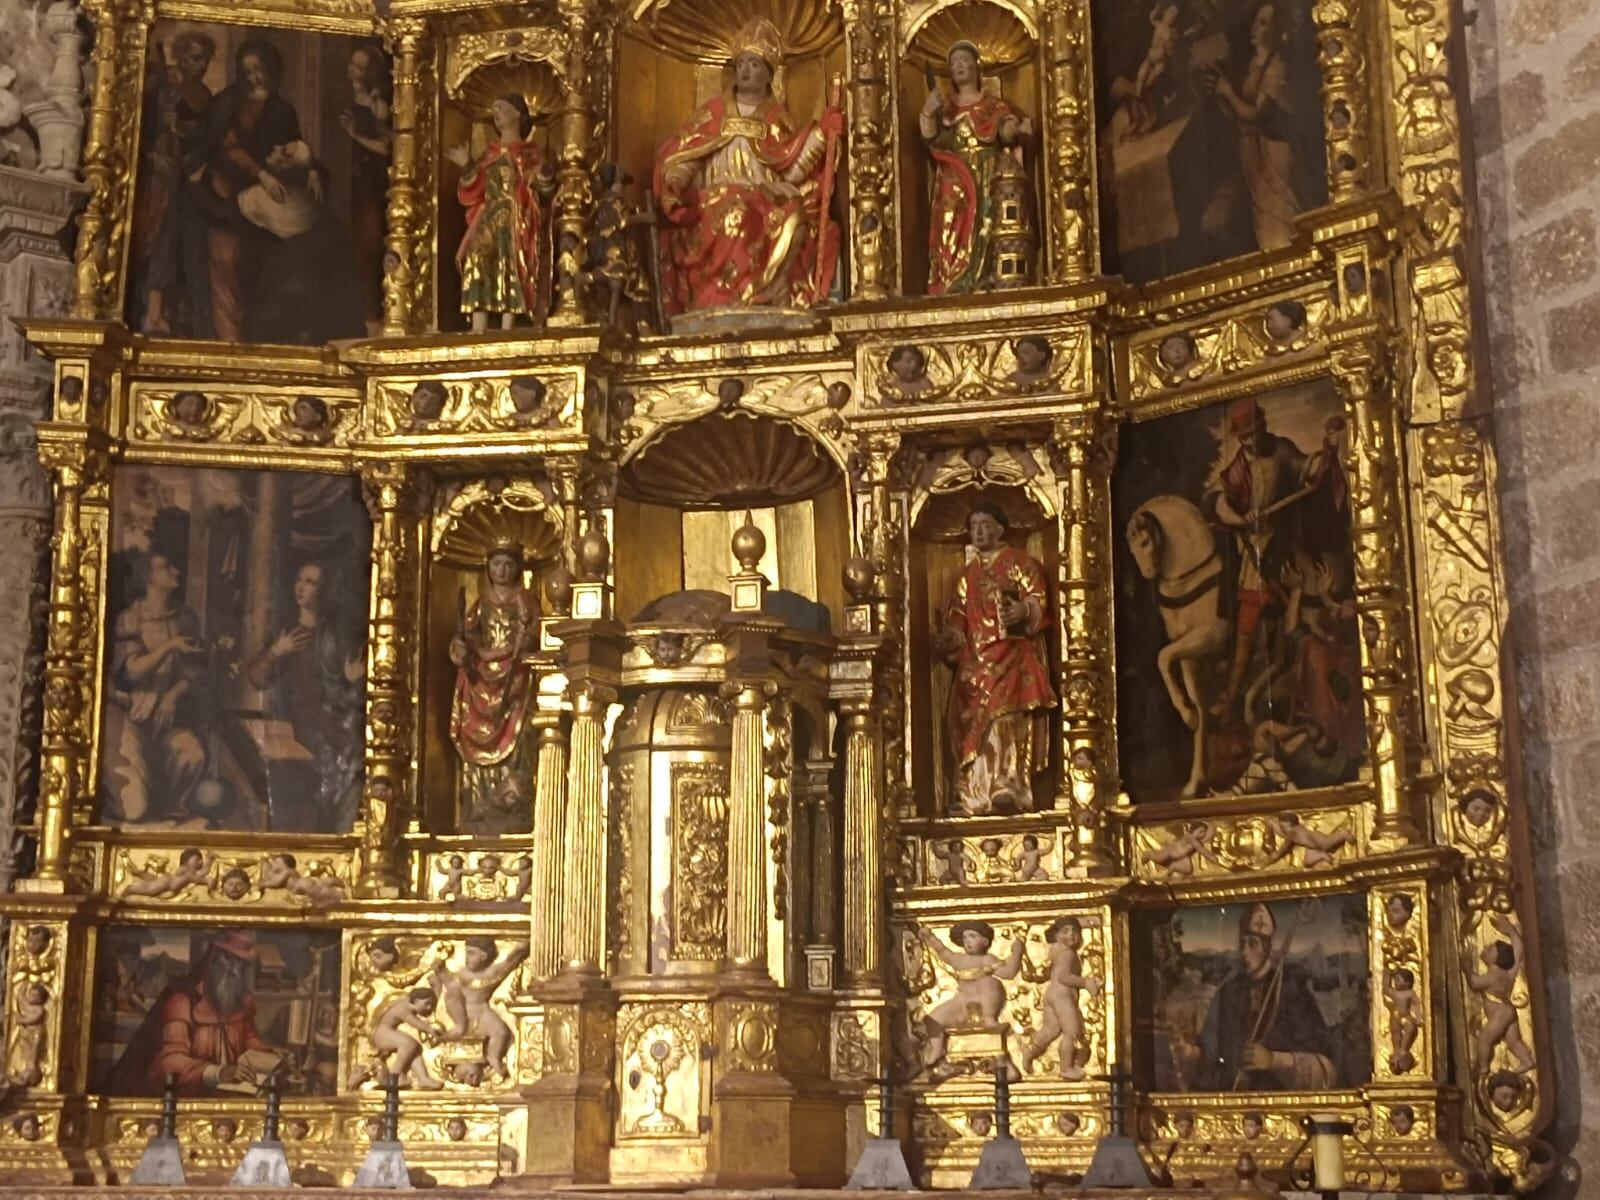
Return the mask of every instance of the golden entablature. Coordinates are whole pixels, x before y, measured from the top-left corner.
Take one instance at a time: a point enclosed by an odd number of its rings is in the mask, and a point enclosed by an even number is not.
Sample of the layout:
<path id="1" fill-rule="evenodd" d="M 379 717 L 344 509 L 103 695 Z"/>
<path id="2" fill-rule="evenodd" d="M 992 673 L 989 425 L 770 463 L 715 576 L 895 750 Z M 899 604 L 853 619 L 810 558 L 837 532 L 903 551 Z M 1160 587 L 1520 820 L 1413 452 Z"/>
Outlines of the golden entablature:
<path id="1" fill-rule="evenodd" d="M 55 409 L 37 435 L 56 507 L 34 867 L 1 906 L 9 921 L 1 1169 L 26 1182 L 127 1180 L 173 1074 L 190 1179 L 221 1181 L 257 1134 L 267 1076 L 285 1086 L 282 1131 L 297 1180 L 349 1184 L 378 1128 L 383 1082 L 398 1078 L 409 1163 L 435 1180 L 837 1186 L 880 1131 L 901 1137 L 925 1184 L 964 1186 L 995 1126 L 994 1072 L 1010 1079 L 1011 1124 L 1036 1172 L 1077 1177 L 1115 1124 L 1112 1075 L 1131 1083 L 1131 1127 L 1160 1183 L 1229 1182 L 1242 1155 L 1287 1185 L 1309 1112 L 1348 1119 L 1349 1180 L 1372 1191 L 1534 1188 L 1548 1173 L 1553 1084 L 1504 646 L 1507 603 L 1485 375 L 1475 345 L 1454 13 L 1445 3 L 1043 0 L 719 4 L 340 0 L 84 0 L 97 34 L 72 316 L 22 324 L 55 366 Z M 894 1129 L 882 1131 L 872 1081 L 895 1082 Z M 172 1024 L 208 1006 L 181 1045 Z"/>

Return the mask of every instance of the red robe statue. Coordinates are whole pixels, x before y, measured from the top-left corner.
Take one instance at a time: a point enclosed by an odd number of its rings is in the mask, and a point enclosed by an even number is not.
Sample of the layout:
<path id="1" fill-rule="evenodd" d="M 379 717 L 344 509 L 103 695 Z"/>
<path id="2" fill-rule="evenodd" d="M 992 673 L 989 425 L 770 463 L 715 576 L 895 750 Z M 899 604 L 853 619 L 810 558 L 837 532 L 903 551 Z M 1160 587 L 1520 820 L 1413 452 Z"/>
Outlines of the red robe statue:
<path id="1" fill-rule="evenodd" d="M 944 612 L 944 628 L 960 636 L 960 647 L 947 657 L 955 676 L 948 709 L 948 731 L 956 769 L 955 794 L 964 811 L 985 814 L 999 808 L 1026 810 L 1032 808 L 1031 775 L 1045 765 L 1048 732 L 1036 718 L 1055 704 L 1042 638 L 1047 612 L 1047 592 L 1042 564 L 1023 551 L 1002 544 L 991 552 L 974 554 L 959 578 Z M 1025 622 L 1008 628 L 1001 623 L 998 604 L 1002 598 L 1023 602 L 1029 611 Z"/>
<path id="2" fill-rule="evenodd" d="M 742 105 L 731 92 L 703 104 L 680 134 L 664 143 L 657 156 L 653 184 L 661 205 L 662 286 L 668 315 L 707 309 L 761 305 L 805 307 L 829 290 L 838 253 L 839 227 L 820 212 L 824 136 L 814 123 L 796 132 L 782 102 L 770 96 L 758 105 Z M 691 170 L 690 182 L 674 187 L 668 183 L 679 167 Z"/>

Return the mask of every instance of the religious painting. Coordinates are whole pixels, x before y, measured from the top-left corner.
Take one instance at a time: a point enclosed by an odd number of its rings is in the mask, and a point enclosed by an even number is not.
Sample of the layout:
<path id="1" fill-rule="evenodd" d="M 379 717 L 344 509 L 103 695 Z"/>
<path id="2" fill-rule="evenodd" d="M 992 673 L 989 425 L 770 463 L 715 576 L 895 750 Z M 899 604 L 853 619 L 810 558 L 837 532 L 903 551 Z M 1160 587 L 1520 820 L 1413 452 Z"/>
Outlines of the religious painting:
<path id="1" fill-rule="evenodd" d="M 1157 801 L 1217 794 L 1263 794 L 1338 785 L 1356 780 L 1367 757 L 1348 482 L 1342 462 L 1347 436 L 1341 407 L 1329 380 L 1320 379 L 1124 427 L 1113 484 L 1119 737 L 1125 784 L 1135 801 Z"/>
<path id="2" fill-rule="evenodd" d="M 1135 1050 L 1137 1087 L 1156 1092 L 1324 1091 L 1367 1083 L 1371 1075 L 1370 1002 L 1365 895 L 1356 894 L 1266 902 L 1257 901 L 1140 913 L 1135 916 L 1132 947 L 1135 970 Z"/>
<path id="3" fill-rule="evenodd" d="M 362 778 L 370 524 L 354 476 L 124 465 L 114 475 L 99 791 L 101 820 L 120 826 L 288 832 L 347 832 L 358 814 Z"/>
<path id="4" fill-rule="evenodd" d="M 1155 279 L 1253 251 L 1278 249 L 1293 242 L 1297 216 L 1326 202 L 1325 149 L 1317 49 L 1311 0 L 1095 0 L 1093 9 L 1105 269 L 1137 282 Z"/>
<path id="5" fill-rule="evenodd" d="M 337 1090 L 340 974 L 338 933 L 275 930 L 114 927 L 102 933 L 97 975 L 91 1072 L 94 1091 L 111 1096 L 160 1096 L 167 1075 L 175 1075 L 181 1097 L 244 1098 L 260 1095 L 274 1077 L 284 1094 L 331 1095 Z"/>
<path id="6" fill-rule="evenodd" d="M 381 329 L 386 195 L 392 136 L 390 67 L 376 40 L 205 22 L 161 20 L 149 32 L 132 230 L 127 322 L 142 333 L 252 343 L 316 344 L 368 335 Z"/>

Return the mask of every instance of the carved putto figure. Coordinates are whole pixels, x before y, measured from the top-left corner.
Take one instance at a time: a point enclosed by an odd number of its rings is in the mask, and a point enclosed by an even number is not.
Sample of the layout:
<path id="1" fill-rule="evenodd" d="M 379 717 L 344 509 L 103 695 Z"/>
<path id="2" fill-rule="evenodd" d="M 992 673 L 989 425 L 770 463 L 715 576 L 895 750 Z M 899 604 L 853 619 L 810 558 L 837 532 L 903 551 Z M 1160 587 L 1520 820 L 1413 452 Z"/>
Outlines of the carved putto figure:
<path id="1" fill-rule="evenodd" d="M 522 549 L 508 538 L 495 544 L 487 557 L 477 599 L 468 609 L 463 589 L 459 603 L 457 632 L 450 645 L 450 657 L 458 672 L 451 718 L 451 738 L 460 760 L 461 819 L 463 827 L 478 833 L 509 832 L 530 827 L 524 789 L 531 774 L 524 732 L 526 710 L 533 691 L 533 672 L 524 659 L 537 642 L 538 599 L 522 582 Z"/>
<path id="2" fill-rule="evenodd" d="M 955 803 L 962 811 L 975 814 L 1032 808 L 1032 775 L 1044 767 L 1048 741 L 1038 719 L 1056 703 L 1042 638 L 1048 609 L 1043 565 L 1024 551 L 1004 544 L 1009 520 L 998 506 L 980 503 L 969 513 L 968 528 L 973 551 L 948 600 L 934 646 L 955 673 L 947 719 L 949 739 L 955 755 Z"/>
<path id="3" fill-rule="evenodd" d="M 1028 1071 L 1039 1056 L 1056 1040 L 1060 1040 L 1060 1078 L 1076 1082 L 1087 1077 L 1078 1057 L 1085 1026 L 1078 999 L 1081 990 L 1097 996 L 1103 988 L 1103 980 L 1084 973 L 1079 952 L 1083 942 L 1082 925 L 1078 917 L 1066 916 L 1054 921 L 1046 931 L 1046 940 L 1050 943 L 1048 968 L 1035 977 L 1025 961 L 1023 969 L 1025 977 L 1043 979 L 1046 983 L 1042 1001 L 1043 1021 L 1038 1031 L 1023 1044 L 1023 1070 Z"/>
<path id="4" fill-rule="evenodd" d="M 829 296 L 839 249 L 839 227 L 827 216 L 834 173 L 844 129 L 844 113 L 831 104 L 818 121 L 797 129 L 782 100 L 773 95 L 772 79 L 784 60 L 781 36 L 770 20 L 754 19 L 741 29 L 733 44 L 733 88 L 701 106 L 678 133 L 662 146 L 656 157 L 654 187 L 665 226 L 661 233 L 662 284 L 667 315 L 749 306 L 808 307 Z"/>
<path id="5" fill-rule="evenodd" d="M 1017 937 L 1004 958 L 989 952 L 996 934 L 992 924 L 979 920 L 958 921 L 949 931 L 953 947 L 946 947 L 929 929 L 918 928 L 925 946 L 949 966 L 956 978 L 956 992 L 929 1011 L 924 1019 L 925 1042 L 922 1053 L 923 1066 L 937 1069 L 945 1060 L 948 1030 L 958 1025 L 977 1023 L 990 1027 L 997 1025 L 1008 997 L 1002 981 L 1015 978 L 1022 967 L 1024 943 Z"/>
<path id="6" fill-rule="evenodd" d="M 1022 146 L 1033 133 L 1032 120 L 996 94 L 984 91 L 979 51 L 971 41 L 957 41 L 946 54 L 951 90 L 932 87 L 919 115 L 919 129 L 934 162 L 929 235 L 930 274 L 927 291 L 932 295 L 967 293 L 1004 284 L 1026 282 L 1032 262 L 1013 262 L 1018 241 L 1026 243 L 1031 225 L 1031 187 L 1022 162 Z"/>
<path id="7" fill-rule="evenodd" d="M 457 197 L 467 213 L 467 228 L 455 256 L 461 276 L 461 311 L 470 313 L 473 332 L 486 330 L 490 312 L 499 314 L 502 329 L 510 329 L 520 314 L 535 319 L 543 313 L 545 294 L 539 251 L 544 217 L 540 201 L 553 193 L 554 177 L 539 147 L 527 140 L 534 122 L 524 96 L 507 92 L 492 103 L 490 113 L 496 136 L 474 162 L 466 144 L 450 148 L 445 155 L 462 170 Z"/>
<path id="8" fill-rule="evenodd" d="M 441 965 L 435 969 L 434 986 L 443 995 L 450 1026 L 449 1036 L 454 1039 L 471 1036 L 484 1038 L 484 1053 L 490 1077 L 497 1080 L 505 1078 L 506 1058 L 514 1039 L 513 1031 L 491 1005 L 492 994 L 529 953 L 526 945 L 513 946 L 502 958 L 493 938 L 473 937 L 466 940 L 464 964 L 453 972 Z"/>

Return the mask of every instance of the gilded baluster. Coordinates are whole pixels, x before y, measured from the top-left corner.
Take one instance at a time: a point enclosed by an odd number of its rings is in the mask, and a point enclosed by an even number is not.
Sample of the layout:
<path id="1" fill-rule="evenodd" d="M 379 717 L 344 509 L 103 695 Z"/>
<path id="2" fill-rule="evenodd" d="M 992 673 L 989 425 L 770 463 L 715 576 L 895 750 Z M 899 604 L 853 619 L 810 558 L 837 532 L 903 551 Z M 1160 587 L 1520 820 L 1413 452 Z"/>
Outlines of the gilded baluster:
<path id="1" fill-rule="evenodd" d="M 386 21 L 385 36 L 393 61 L 394 102 L 392 112 L 393 135 L 387 210 L 387 250 L 390 257 L 384 277 L 385 313 L 384 333 L 393 336 L 415 331 L 421 314 L 416 311 L 417 291 L 429 249 L 419 230 L 423 200 L 419 140 L 430 135 L 420 130 L 420 78 L 423 47 L 427 34 L 426 23 L 418 17 L 396 17 Z"/>
<path id="2" fill-rule="evenodd" d="M 889 639 L 882 676 L 881 710 L 884 722 L 883 746 L 885 787 L 895 810 L 902 815 L 914 815 L 915 801 L 908 774 L 905 729 L 905 662 L 902 619 L 905 591 L 903 498 L 893 486 L 894 460 L 900 449 L 900 435 L 888 432 L 863 439 L 866 479 L 870 489 L 870 514 L 864 535 L 868 558 L 875 572 L 874 624 Z"/>
<path id="3" fill-rule="evenodd" d="M 554 202 L 554 272 L 549 326 L 578 326 L 585 320 L 573 271 L 559 269 L 565 249 L 581 260 L 581 248 L 585 243 L 585 224 L 595 200 L 587 160 L 591 124 L 587 84 L 587 50 L 590 25 L 587 0 L 566 0 L 559 7 L 568 34 L 568 49 L 562 74 L 563 89 L 559 125 L 559 164 Z"/>
<path id="4" fill-rule="evenodd" d="M 124 115 L 138 112 L 146 27 L 153 14 L 136 5 L 125 5 L 115 0 L 87 0 L 84 8 L 97 33 L 91 58 L 94 78 L 81 171 L 90 195 L 79 225 L 76 267 L 76 295 L 71 315 L 84 320 L 115 320 L 120 310 L 122 262 L 129 233 L 129 216 L 140 123 Z"/>
<path id="5" fill-rule="evenodd" d="M 363 897 L 391 897 L 399 895 L 404 872 L 401 857 L 401 814 L 409 778 L 412 750 L 414 678 L 415 574 L 418 563 L 417 481 L 403 464 L 384 462 L 365 464 L 362 473 L 374 526 L 372 575 L 368 630 L 367 721 L 365 776 L 356 892 Z"/>
<path id="6" fill-rule="evenodd" d="M 1113 868 L 1104 834 L 1104 805 L 1116 793 L 1115 686 L 1111 657 L 1112 591 L 1110 576 L 1110 478 L 1114 429 L 1100 410 L 1074 413 L 1057 421 L 1054 436 L 1063 466 L 1061 528 L 1062 727 L 1064 752 L 1063 785 L 1056 806 L 1070 807 L 1074 815 L 1074 850 L 1068 869 L 1087 875 L 1105 874 Z"/>
<path id="7" fill-rule="evenodd" d="M 582 974 L 596 974 L 602 969 L 604 949 L 605 851 L 605 770 L 603 740 L 607 709 L 616 696 L 614 689 L 589 681 L 574 682 L 569 690 L 572 713 L 567 781 L 568 814 L 565 835 L 564 913 L 562 950 L 567 970 Z"/>
<path id="8" fill-rule="evenodd" d="M 87 679 L 81 651 L 83 629 L 94 614 L 85 612 L 80 575 L 84 544 L 81 509 L 85 488 L 104 467 L 99 455 L 75 435 L 71 440 L 54 437 L 49 427 L 40 429 L 40 459 L 53 476 L 55 512 L 44 688 L 44 718 L 39 785 L 37 858 L 33 875 L 16 883 L 17 891 L 59 893 L 67 890 L 67 855 L 73 802 L 86 774 L 88 746 L 83 731 Z"/>
<path id="9" fill-rule="evenodd" d="M 1094 231 L 1095 222 L 1093 156 L 1093 70 L 1089 55 L 1089 0 L 1053 0 L 1045 19 L 1045 51 L 1047 55 L 1049 88 L 1046 136 L 1048 146 L 1047 215 L 1049 230 L 1046 265 L 1047 278 L 1053 282 L 1073 282 L 1096 274 L 1099 268 Z"/>
<path id="10" fill-rule="evenodd" d="M 883 299 L 897 290 L 895 273 L 897 235 L 892 217 L 894 172 L 887 145 L 887 130 L 893 126 L 895 97 L 887 82 L 892 76 L 893 37 L 885 36 L 884 19 L 873 0 L 845 0 L 843 7 L 850 66 L 850 90 L 851 270 L 853 299 Z"/>
<path id="11" fill-rule="evenodd" d="M 1398 405 L 1380 353 L 1372 344 L 1358 340 L 1335 348 L 1332 357 L 1333 380 L 1346 407 L 1350 433 L 1351 520 L 1355 554 L 1355 600 L 1361 633 L 1364 696 L 1377 805 L 1376 838 L 1409 845 L 1419 837 L 1409 792 L 1415 744 L 1409 578 L 1399 477 L 1400 433 Z"/>
<path id="12" fill-rule="evenodd" d="M 1366 39 L 1360 6 L 1352 0 L 1318 0 L 1311 11 L 1317 28 L 1322 84 L 1329 197 L 1333 203 L 1353 199 L 1368 188 L 1370 165 L 1369 113 L 1367 103 Z"/>

